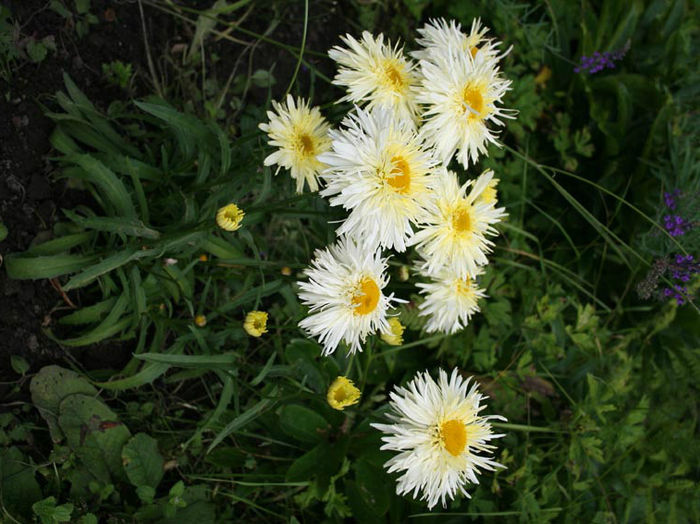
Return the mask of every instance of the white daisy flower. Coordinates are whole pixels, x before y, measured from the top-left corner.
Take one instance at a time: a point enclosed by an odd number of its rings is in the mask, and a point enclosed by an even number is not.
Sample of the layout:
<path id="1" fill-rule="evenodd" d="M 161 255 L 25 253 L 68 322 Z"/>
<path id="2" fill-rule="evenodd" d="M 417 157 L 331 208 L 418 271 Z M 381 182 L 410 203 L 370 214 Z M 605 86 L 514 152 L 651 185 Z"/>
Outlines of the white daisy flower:
<path id="1" fill-rule="evenodd" d="M 385 45 L 383 34 L 375 37 L 365 30 L 360 41 L 356 40 L 350 34 L 340 38 L 347 47 L 334 46 L 328 54 L 340 67 L 333 81 L 334 84 L 347 88 L 348 94 L 338 101 L 348 101 L 358 104 L 367 104 L 368 109 L 379 107 L 387 109 L 400 118 L 412 121 L 417 120 L 418 108 L 415 98 L 414 89 L 419 79 L 414 63 L 405 57 L 402 49 L 396 44 L 393 48 L 389 41 Z"/>
<path id="2" fill-rule="evenodd" d="M 400 252 L 405 251 L 407 239 L 413 234 L 412 224 L 416 224 L 424 212 L 424 207 L 430 196 L 434 178 L 433 169 L 437 163 L 430 150 L 425 148 L 410 124 L 381 109 L 369 113 L 356 107 L 356 112 L 343 121 L 344 129 L 330 132 L 332 143 L 332 151 L 320 156 L 320 160 L 329 166 L 321 175 L 327 187 L 320 192 L 321 196 L 330 197 L 330 205 L 343 207 L 351 213 L 336 231 L 338 235 L 347 234 L 363 242 L 367 248 L 393 248 Z"/>
<path id="3" fill-rule="evenodd" d="M 449 379 L 445 370 L 440 370 L 437 383 L 432 379 L 428 372 L 418 373 L 406 388 L 398 387 L 390 396 L 390 424 L 371 424 L 387 435 L 382 437 L 384 443 L 381 448 L 399 452 L 384 464 L 389 473 L 402 472 L 397 483 L 397 495 L 412 493 L 412 497 L 427 501 L 429 510 L 440 500 L 444 508 L 448 497 L 451 501 L 458 492 L 468 497 L 465 487 L 466 483 L 478 484 L 480 469 L 493 471 L 503 466 L 489 457 L 495 447 L 488 442 L 505 435 L 492 433 L 491 419 L 506 420 L 498 415 L 482 416 L 478 414 L 486 407 L 480 403 L 485 397 L 477 392 L 477 384 L 469 384 L 471 379 L 463 380 L 455 367 Z"/>
<path id="4" fill-rule="evenodd" d="M 484 38 L 489 29 L 481 24 L 480 19 L 473 19 L 469 34 L 463 32 L 460 24 L 452 20 L 448 23 L 444 18 L 431 20 L 417 31 L 422 36 L 415 41 L 424 49 L 411 52 L 411 56 L 419 60 L 433 61 L 436 56 L 446 52 L 452 52 L 469 53 L 474 59 L 477 54 L 482 54 L 484 59 L 497 62 L 510 51 L 510 49 L 502 54 L 497 50 L 501 43 L 492 39 Z"/>
<path id="5" fill-rule="evenodd" d="M 488 127 L 489 122 L 499 127 L 504 125 L 502 118 L 514 118 L 514 111 L 498 107 L 504 94 L 509 90 L 511 82 L 502 78 L 493 61 L 488 59 L 487 54 L 477 53 L 475 57 L 468 53 L 450 53 L 435 54 L 435 61 L 421 60 L 422 83 L 417 95 L 417 100 L 426 106 L 421 132 L 429 144 L 435 147 L 443 163 L 447 165 L 456 153 L 458 161 L 466 168 L 477 160 L 481 154 L 487 154 L 486 146 L 490 143 L 496 144 L 499 131 Z"/>
<path id="6" fill-rule="evenodd" d="M 449 269 L 442 269 L 432 282 L 415 284 L 421 289 L 420 293 L 425 295 L 425 301 L 418 306 L 420 316 L 429 317 L 425 327 L 428 333 L 438 332 L 453 334 L 467 326 L 472 315 L 479 311 L 478 300 L 485 297 L 484 289 L 480 289 L 475 279 L 469 277 L 461 278 L 455 273 Z M 482 269 L 478 269 L 477 274 L 483 273 Z"/>
<path id="7" fill-rule="evenodd" d="M 428 207 L 424 225 L 411 237 L 409 245 L 417 245 L 418 251 L 424 259 L 420 269 L 433 277 L 444 268 L 449 270 L 459 278 L 475 278 L 478 273 L 478 268 L 489 263 L 486 254 L 490 252 L 493 244 L 485 235 L 498 235 L 497 230 L 493 226 L 507 215 L 503 207 L 497 209 L 494 202 L 488 203 L 479 198 L 493 179 L 493 171 L 487 170 L 475 180 L 471 180 L 460 187 L 458 178 L 454 172 L 444 169 L 437 177 L 433 200 Z"/>
<path id="8" fill-rule="evenodd" d="M 317 174 L 325 167 L 316 157 L 330 149 L 330 141 L 328 137 L 329 125 L 321 114 L 318 107 L 310 108 L 307 102 L 300 98 L 295 101 L 291 95 L 287 95 L 286 103 L 271 102 L 275 111 L 267 111 L 269 123 L 260 123 L 258 127 L 270 137 L 268 144 L 279 148 L 263 160 L 265 166 L 278 165 L 278 170 L 283 167 L 289 170 L 292 178 L 296 181 L 296 192 L 301 194 L 305 181 L 313 193 L 318 190 Z"/>
<path id="9" fill-rule="evenodd" d="M 379 250 L 367 251 L 350 238 L 344 236 L 335 245 L 323 250 L 317 250 L 310 268 L 304 272 L 309 278 L 309 282 L 297 282 L 300 288 L 299 297 L 304 304 L 310 306 L 309 315 L 299 323 L 300 327 L 324 346 L 323 355 L 332 354 L 342 340 L 347 344 L 351 353 L 362 350 L 360 344 L 364 343 L 369 333 L 388 331 L 387 312 L 393 302 L 400 302 L 392 296 L 385 296 L 381 291 L 389 281 L 385 273 L 388 259 L 382 258 Z"/>

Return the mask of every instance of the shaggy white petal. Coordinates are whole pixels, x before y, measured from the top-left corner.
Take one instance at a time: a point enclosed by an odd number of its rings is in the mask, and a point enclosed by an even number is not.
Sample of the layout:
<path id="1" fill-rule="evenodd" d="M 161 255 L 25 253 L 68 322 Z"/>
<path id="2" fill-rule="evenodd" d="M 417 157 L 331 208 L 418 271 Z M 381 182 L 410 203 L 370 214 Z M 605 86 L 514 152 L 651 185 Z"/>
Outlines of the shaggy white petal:
<path id="1" fill-rule="evenodd" d="M 469 53 L 446 52 L 434 55 L 434 60 L 421 60 L 422 83 L 417 93 L 417 100 L 426 106 L 421 131 L 427 142 L 435 147 L 443 163 L 447 165 L 456 153 L 457 160 L 466 168 L 483 154 L 487 154 L 486 146 L 490 143 L 498 144 L 497 139 L 499 131 L 488 125 L 503 126 L 503 118 L 514 118 L 514 111 L 499 107 L 502 97 L 510 88 L 511 81 L 502 78 L 494 61 L 485 54 L 479 53 L 474 57 Z"/>
<path id="2" fill-rule="evenodd" d="M 444 18 L 429 20 L 418 32 L 422 36 L 415 41 L 423 48 L 412 52 L 411 56 L 419 60 L 434 61 L 437 56 L 448 52 L 469 53 L 473 57 L 480 53 L 487 60 L 496 63 L 507 54 L 510 50 L 500 54 L 498 49 L 501 43 L 493 39 L 485 38 L 488 28 L 481 25 L 480 19 L 473 19 L 469 34 L 463 32 L 460 24 L 452 20 L 448 23 Z"/>
<path id="3" fill-rule="evenodd" d="M 385 273 L 388 259 L 382 258 L 379 250 L 367 250 L 351 238 L 343 237 L 334 245 L 315 252 L 315 258 L 305 273 L 309 278 L 308 282 L 298 282 L 300 290 L 299 297 L 304 304 L 309 306 L 309 315 L 298 325 L 312 337 L 316 337 L 323 346 L 324 356 L 333 353 L 342 340 L 348 345 L 350 353 L 362 350 L 361 345 L 371 333 L 388 330 L 387 312 L 393 302 L 399 302 L 392 295 L 386 296 L 381 291 L 389 281 Z"/>
<path id="4" fill-rule="evenodd" d="M 426 217 L 422 226 L 410 240 L 410 245 L 417 245 L 417 249 L 424 260 L 420 269 L 431 276 L 436 276 L 442 269 L 447 269 L 461 279 L 477 277 L 479 266 L 488 264 L 487 254 L 491 251 L 492 242 L 485 237 L 499 234 L 493 226 L 507 216 L 503 207 L 495 208 L 496 201 L 486 202 L 480 198 L 483 192 L 488 188 L 493 176 L 493 171 L 489 170 L 481 174 L 477 179 L 469 181 L 460 187 L 456 173 L 444 169 L 438 177 L 433 199 L 427 209 Z"/>
<path id="5" fill-rule="evenodd" d="M 346 88 L 349 93 L 338 101 L 348 101 L 362 105 L 366 104 L 368 109 L 383 108 L 393 113 L 400 118 L 415 122 L 417 120 L 418 110 L 414 91 L 419 79 L 415 64 L 404 56 L 403 51 L 397 44 L 392 47 L 390 42 L 385 43 L 382 33 L 376 38 L 366 30 L 359 41 L 349 35 L 340 38 L 347 47 L 334 46 L 329 52 L 329 57 L 339 64 L 339 69 L 332 83 Z"/>
<path id="6" fill-rule="evenodd" d="M 413 227 L 425 213 L 425 205 L 429 201 L 434 180 L 433 170 L 437 163 L 431 151 L 424 147 L 410 124 L 381 109 L 368 112 L 356 107 L 356 112 L 343 121 L 343 129 L 331 132 L 332 150 L 318 158 L 329 166 L 321 175 L 327 187 L 319 194 L 329 198 L 332 206 L 343 206 L 350 214 L 336 231 L 338 235 L 351 235 L 372 250 L 378 246 L 403 252 L 406 248 L 406 242 L 413 233 Z"/>
<path id="7" fill-rule="evenodd" d="M 267 111 L 269 123 L 259 123 L 259 128 L 269 135 L 270 140 L 267 144 L 280 148 L 264 159 L 264 166 L 276 165 L 290 170 L 291 177 L 296 181 L 296 192 L 301 194 L 305 181 L 312 192 L 319 190 L 317 178 L 319 171 L 325 167 L 316 157 L 320 154 L 326 152 L 330 147 L 330 140 L 327 135 L 330 128 L 317 107 L 309 108 L 309 104 L 300 98 L 295 101 L 291 95 L 287 95 L 285 103 L 271 102 L 275 111 Z"/>
<path id="8" fill-rule="evenodd" d="M 495 448 L 489 441 L 504 435 L 492 433 L 491 419 L 506 420 L 498 415 L 484 416 L 479 414 L 485 407 L 481 402 L 486 397 L 478 393 L 476 384 L 470 385 L 470 379 L 464 380 L 455 367 L 450 376 L 441 369 L 436 383 L 427 371 L 419 374 L 404 388 L 399 386 L 390 396 L 390 424 L 371 424 L 384 433 L 382 448 L 399 452 L 384 465 L 391 472 L 401 472 L 397 485 L 397 495 L 410 494 L 415 498 L 426 501 L 429 509 L 441 501 L 443 506 L 458 493 L 469 496 L 465 488 L 468 483 L 478 484 L 480 470 L 493 470 L 503 466 L 489 457 Z"/>
<path id="9" fill-rule="evenodd" d="M 437 332 L 452 334 L 466 327 L 472 315 L 479 311 L 478 300 L 485 297 L 484 289 L 480 289 L 476 281 L 469 277 L 461 278 L 454 272 L 448 268 L 440 271 L 430 283 L 419 283 L 415 284 L 421 289 L 420 293 L 425 295 L 425 301 L 419 305 L 419 315 L 429 317 L 425 328 L 428 333 Z M 477 268 L 477 274 L 481 274 L 482 270 Z"/>

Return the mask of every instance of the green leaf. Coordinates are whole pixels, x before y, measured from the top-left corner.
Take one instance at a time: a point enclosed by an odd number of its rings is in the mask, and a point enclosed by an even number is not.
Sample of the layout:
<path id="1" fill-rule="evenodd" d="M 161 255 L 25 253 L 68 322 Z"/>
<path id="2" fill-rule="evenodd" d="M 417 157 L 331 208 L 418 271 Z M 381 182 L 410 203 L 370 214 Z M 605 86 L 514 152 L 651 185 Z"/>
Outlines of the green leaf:
<path id="1" fill-rule="evenodd" d="M 159 251 L 155 249 L 149 249 L 143 250 L 135 249 L 124 250 L 106 258 L 97 264 L 85 269 L 78 274 L 72 277 L 63 287 L 64 291 L 82 287 L 86 285 L 96 278 L 104 274 L 112 271 L 130 262 L 146 257 L 156 255 Z"/>
<path id="2" fill-rule="evenodd" d="M 379 467 L 375 466 L 364 460 L 360 460 L 354 463 L 356 485 L 364 504 L 376 515 L 383 515 L 389 509 L 390 498 L 391 494 L 387 487 L 391 485 L 391 480 L 385 472 Z"/>
<path id="3" fill-rule="evenodd" d="M 139 433 L 132 437 L 122 450 L 122 461 L 124 469 L 129 480 L 135 487 L 148 486 L 154 489 L 158 486 L 163 476 L 163 467 L 164 461 L 158 449 L 157 441 L 150 436 L 144 433 Z"/>
<path id="4" fill-rule="evenodd" d="M 91 1 L 92 0 L 75 0 L 75 4 L 77 13 L 81 14 L 85 14 L 89 12 Z"/>
<path id="5" fill-rule="evenodd" d="M 51 524 L 59 522 L 69 522 L 73 509 L 73 505 L 69 503 L 57 506 L 55 497 L 52 496 L 35 503 L 32 506 L 33 511 L 40 519 L 43 524 Z"/>
<path id="6" fill-rule="evenodd" d="M 42 62 L 46 58 L 48 51 L 47 47 L 41 42 L 37 41 L 33 38 L 30 38 L 27 44 L 26 48 L 27 54 L 32 62 L 37 63 Z"/>
<path id="7" fill-rule="evenodd" d="M 78 271 L 93 263 L 98 258 L 93 255 L 72 255 L 68 254 L 30 257 L 26 256 L 18 256 L 13 254 L 6 257 L 5 262 L 8 277 L 15 279 L 48 279 Z"/>
<path id="8" fill-rule="evenodd" d="M 160 237 L 160 233 L 153 229 L 146 227 L 139 219 L 131 219 L 104 217 L 83 217 L 69 210 L 63 210 L 64 214 L 73 222 L 86 229 L 115 233 L 141 238 L 156 239 Z"/>
<path id="9" fill-rule="evenodd" d="M 140 355 L 135 355 L 135 358 L 151 362 L 167 364 L 170 366 L 174 366 L 186 368 L 211 368 L 230 369 L 235 364 L 239 357 L 238 353 L 228 353 L 217 355 L 173 355 L 153 353 L 145 353 Z"/>
<path id="10" fill-rule="evenodd" d="M 257 418 L 264 412 L 269 409 L 274 405 L 277 392 L 276 386 L 269 394 L 269 398 L 263 398 L 247 410 L 242 413 L 225 426 L 223 430 L 217 435 L 207 450 L 207 454 L 210 452 L 229 435 L 239 430 Z"/>
<path id="11" fill-rule="evenodd" d="M 18 355 L 11 355 L 10 359 L 12 368 L 17 374 L 21 375 L 25 375 L 29 368 L 29 363 L 22 356 Z"/>
<path id="12" fill-rule="evenodd" d="M 64 437 L 57 423 L 59 406 L 63 399 L 70 395 L 76 394 L 97 395 L 97 390 L 89 382 L 75 372 L 53 365 L 42 368 L 32 379 L 30 383 L 31 400 L 42 416 L 47 422 L 54 442 L 58 442 Z"/>
<path id="13" fill-rule="evenodd" d="M 328 451 L 329 445 L 327 442 L 321 442 L 315 447 L 297 459 L 291 464 L 286 473 L 285 478 L 286 482 L 293 482 L 310 480 L 313 476 L 320 463 L 322 463 Z"/>
<path id="14" fill-rule="evenodd" d="M 79 346 L 91 344 L 113 336 L 125 329 L 131 324 L 132 320 L 129 316 L 122 318 L 129 304 L 129 297 L 126 290 L 122 295 L 120 295 L 110 313 L 93 329 L 75 338 L 58 340 L 61 344 L 69 346 Z M 46 333 L 53 338 L 56 338 L 48 332 Z"/>
<path id="15" fill-rule="evenodd" d="M 59 254 L 67 252 L 72 248 L 91 241 L 94 237 L 94 233 L 90 232 L 81 232 L 83 233 L 70 234 L 46 241 L 39 244 L 33 245 L 25 252 L 25 255 L 42 256 Z"/>
<path id="16" fill-rule="evenodd" d="M 32 503 L 41 499 L 41 491 L 35 476 L 35 469 L 27 457 L 16 447 L 0 448 L 0 506 L 6 509 L 11 513 L 20 514 L 28 518 Z"/>
<path id="17" fill-rule="evenodd" d="M 117 299 L 117 297 L 110 297 L 108 299 L 86 307 L 62 317 L 58 320 L 59 324 L 66 325 L 76 325 L 89 324 L 100 321 L 104 316 L 112 310 Z"/>
<path id="18" fill-rule="evenodd" d="M 60 404 L 58 422 L 61 429 L 66 436 L 67 443 L 75 452 L 87 470 L 103 483 L 111 483 L 112 479 L 120 479 L 124 477 L 124 470 L 122 464 L 121 450 L 131 436 L 129 431 L 124 424 L 119 421 L 116 414 L 97 398 L 81 394 L 74 394 L 66 397 Z"/>
<path id="19" fill-rule="evenodd" d="M 280 426 L 283 431 L 289 435 L 303 442 L 315 443 L 325 439 L 331 427 L 329 423 L 320 415 L 316 412 L 308 408 L 298 405 L 285 405 L 280 415 Z"/>
<path id="20" fill-rule="evenodd" d="M 72 160 L 84 170 L 85 174 L 82 178 L 91 182 L 97 186 L 105 200 L 109 205 L 114 207 L 117 216 L 129 218 L 136 218 L 136 212 L 130 196 L 126 188 L 120 178 L 100 161 L 91 155 L 84 154 L 67 157 Z"/>

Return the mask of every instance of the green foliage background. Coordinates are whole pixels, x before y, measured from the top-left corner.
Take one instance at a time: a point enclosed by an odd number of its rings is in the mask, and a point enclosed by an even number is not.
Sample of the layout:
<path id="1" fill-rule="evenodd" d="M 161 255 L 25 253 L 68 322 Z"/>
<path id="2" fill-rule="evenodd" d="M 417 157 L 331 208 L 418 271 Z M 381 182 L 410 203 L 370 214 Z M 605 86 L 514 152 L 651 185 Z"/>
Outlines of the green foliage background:
<path id="1" fill-rule="evenodd" d="M 52 239 L 5 259 L 7 273 L 14 278 L 61 278 L 64 291 L 79 290 L 84 308 L 61 318 L 61 331 L 46 333 L 68 347 L 116 339 L 133 347 L 134 357 L 124 370 L 82 374 L 50 366 L 31 378 L 32 402 L 0 414 L 0 499 L 5 520 L 103 522 L 336 522 L 347 518 L 362 522 L 448 521 L 500 519 L 525 522 L 691 522 L 700 520 L 697 379 L 700 370 L 698 306 L 639 300 L 633 290 L 656 258 L 673 253 L 698 254 L 696 236 L 669 238 L 660 226 L 664 191 L 678 187 L 697 196 L 697 9 L 691 1 L 512 1 L 389 0 L 345 3 L 353 31 L 381 31 L 412 46 L 416 27 L 432 16 L 454 18 L 467 28 L 477 16 L 511 49 L 503 70 L 514 85 L 504 104 L 519 110 L 518 120 L 508 124 L 501 149 L 494 148 L 469 175 L 491 167 L 500 179 L 499 196 L 509 213 L 484 280 L 489 297 L 469 328 L 454 336 L 425 336 L 415 306 L 417 289 L 397 278 L 406 256 L 392 258 L 392 291 L 413 301 L 400 309 L 406 343 L 395 348 L 373 338 L 362 353 L 349 359 L 341 349 L 328 358 L 295 327 L 306 312 L 296 298 L 295 281 L 316 250 L 332 241 L 337 213 L 316 195 L 294 195 L 290 179 L 261 166 L 268 147 L 257 127 L 267 108 L 247 97 L 251 82 L 278 98 L 289 81 L 263 68 L 228 85 L 231 111 L 223 111 L 218 90 L 202 90 L 186 103 L 176 81 L 151 98 L 99 111 L 68 77 L 49 114 L 57 124 L 52 140 L 63 178 L 93 194 L 97 206 L 67 210 Z M 489 397 L 487 412 L 506 415 L 496 459 L 508 468 L 482 477 L 470 494 L 428 514 L 423 504 L 394 495 L 395 479 L 381 468 L 390 455 L 380 450 L 380 434 L 368 425 L 383 418 L 388 390 L 421 370 L 456 367 L 475 377 Z M 300 5 L 279 1 L 270 8 L 253 1 L 217 4 L 207 12 L 150 2 L 198 22 L 190 54 L 206 61 L 209 31 L 225 29 L 238 9 L 252 6 L 252 17 L 299 13 Z M 294 92 L 308 97 L 307 86 L 332 120 L 344 109 L 330 105 L 339 95 L 325 83 L 320 49 L 307 49 Z M 349 375 L 362 389 L 361 403 L 340 413 L 325 403 L 326 388 L 338 374 Z M 580 56 L 629 48 L 618 68 L 593 75 L 573 73 Z M 234 200 L 247 212 L 241 231 L 222 234 L 212 221 L 217 207 Z M 241 327 L 246 311 L 268 310 L 270 332 L 259 339 L 248 338 Z M 326 4 L 310 2 L 307 22 Z M 207 317 L 205 328 L 192 323 L 198 313 Z M 29 378 L 20 360 L 14 369 Z"/>

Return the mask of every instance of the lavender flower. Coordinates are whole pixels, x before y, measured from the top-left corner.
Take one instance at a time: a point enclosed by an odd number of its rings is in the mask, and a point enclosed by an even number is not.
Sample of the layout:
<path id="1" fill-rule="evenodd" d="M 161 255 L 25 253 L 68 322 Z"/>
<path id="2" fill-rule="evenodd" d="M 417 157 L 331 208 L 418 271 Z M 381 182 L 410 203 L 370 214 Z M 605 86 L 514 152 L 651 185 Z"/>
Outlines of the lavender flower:
<path id="1" fill-rule="evenodd" d="M 700 263 L 696 262 L 694 255 L 685 255 L 677 254 L 670 259 L 664 258 L 657 259 L 644 280 L 637 285 L 637 291 L 641 299 L 648 299 L 655 294 L 661 299 L 670 299 L 675 300 L 678 305 L 684 305 L 689 298 L 687 286 L 681 285 L 690 281 L 693 276 L 700 273 Z M 669 273 L 669 277 L 676 281 L 682 283 L 672 283 L 671 287 L 666 287 L 659 293 L 655 291 L 661 278 L 665 273 Z"/>
<path id="2" fill-rule="evenodd" d="M 589 57 L 585 55 L 581 57 L 581 64 L 574 69 L 575 73 L 587 72 L 589 74 L 594 74 L 606 69 L 615 69 L 615 61 L 620 61 L 625 55 L 629 48 L 629 41 L 624 47 L 615 51 L 601 53 L 596 51 Z"/>
<path id="3" fill-rule="evenodd" d="M 680 189 L 676 189 L 671 192 L 664 192 L 664 200 L 666 207 L 671 210 L 675 210 L 677 206 L 676 198 L 680 197 Z"/>
<path id="4" fill-rule="evenodd" d="M 665 228 L 671 236 L 675 237 L 683 235 L 685 232 L 692 228 L 693 224 L 685 219 L 679 215 L 667 215 L 663 217 L 664 221 L 664 226 Z"/>

